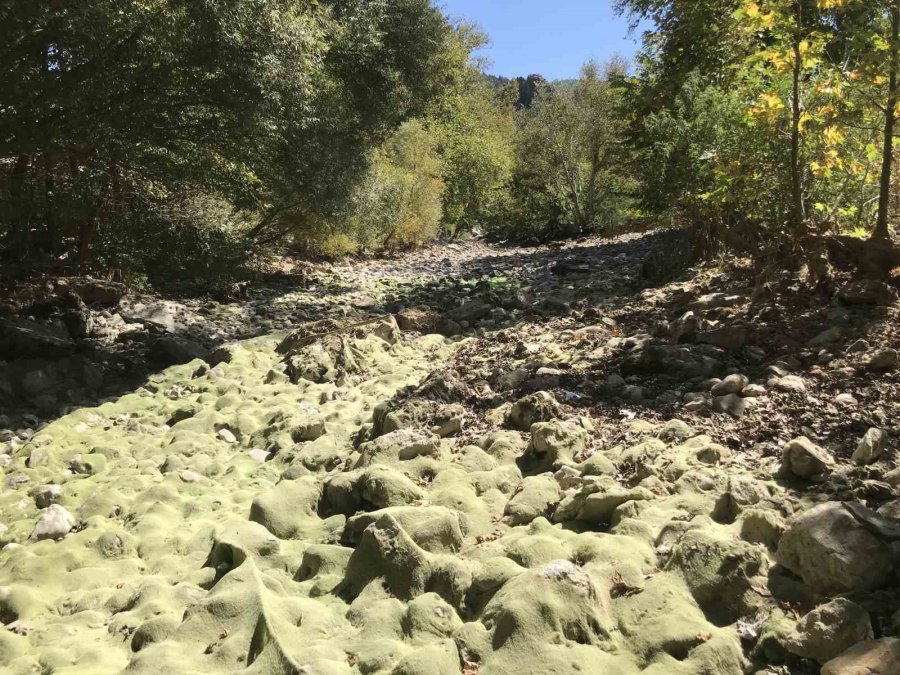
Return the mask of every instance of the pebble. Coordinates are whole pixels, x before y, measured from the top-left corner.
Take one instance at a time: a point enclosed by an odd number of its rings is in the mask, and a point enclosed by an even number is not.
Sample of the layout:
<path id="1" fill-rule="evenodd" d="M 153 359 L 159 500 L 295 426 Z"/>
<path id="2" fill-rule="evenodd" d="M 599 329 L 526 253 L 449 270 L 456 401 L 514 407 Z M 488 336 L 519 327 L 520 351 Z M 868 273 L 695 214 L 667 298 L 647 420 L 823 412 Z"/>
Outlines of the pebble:
<path id="1" fill-rule="evenodd" d="M 218 435 L 224 442 L 233 444 L 237 442 L 237 438 L 233 432 L 226 428 L 218 430 Z"/>

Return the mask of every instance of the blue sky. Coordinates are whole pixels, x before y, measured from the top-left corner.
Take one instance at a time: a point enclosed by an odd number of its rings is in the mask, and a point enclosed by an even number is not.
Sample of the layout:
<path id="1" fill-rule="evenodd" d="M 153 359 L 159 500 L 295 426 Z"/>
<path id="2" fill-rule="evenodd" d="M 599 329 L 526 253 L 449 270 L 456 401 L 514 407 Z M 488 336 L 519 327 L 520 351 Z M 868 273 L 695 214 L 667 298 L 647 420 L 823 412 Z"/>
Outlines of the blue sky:
<path id="1" fill-rule="evenodd" d="M 492 61 L 489 73 L 510 77 L 539 73 L 550 79 L 576 78 L 582 63 L 591 58 L 603 61 L 617 54 L 630 59 L 639 46 L 640 30 L 629 35 L 629 18 L 617 16 L 609 0 L 436 0 L 449 16 L 477 22 L 487 32 L 491 40 L 491 46 L 482 53 Z"/>

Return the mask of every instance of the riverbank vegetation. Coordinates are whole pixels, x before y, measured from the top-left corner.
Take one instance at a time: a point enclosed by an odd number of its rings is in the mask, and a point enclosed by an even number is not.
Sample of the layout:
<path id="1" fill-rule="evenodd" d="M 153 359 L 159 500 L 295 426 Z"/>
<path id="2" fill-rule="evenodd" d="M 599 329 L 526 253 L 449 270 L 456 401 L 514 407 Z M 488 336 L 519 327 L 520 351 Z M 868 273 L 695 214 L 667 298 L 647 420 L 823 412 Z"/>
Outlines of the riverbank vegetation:
<path id="1" fill-rule="evenodd" d="M 0 54 L 7 67 L 0 95 L 0 249 L 6 269 L 78 269 L 113 278 L 229 275 L 259 254 L 289 248 L 305 255 L 332 256 L 405 249 L 436 239 L 480 233 L 499 241 L 538 242 L 630 228 L 693 227 L 698 255 L 735 251 L 779 264 L 825 256 L 833 236 L 858 259 L 852 240 L 872 239 L 883 269 L 900 263 L 889 240 L 896 204 L 894 156 L 900 65 L 900 0 L 619 0 L 618 10 L 651 25 L 635 63 L 587 63 L 576 81 L 548 82 L 536 74 L 513 81 L 488 76 L 475 54 L 487 38 L 476 27 L 452 22 L 428 0 L 369 3 L 358 0 L 220 0 L 216 2 L 93 0 L 66 6 L 13 0 L 0 8 Z"/>

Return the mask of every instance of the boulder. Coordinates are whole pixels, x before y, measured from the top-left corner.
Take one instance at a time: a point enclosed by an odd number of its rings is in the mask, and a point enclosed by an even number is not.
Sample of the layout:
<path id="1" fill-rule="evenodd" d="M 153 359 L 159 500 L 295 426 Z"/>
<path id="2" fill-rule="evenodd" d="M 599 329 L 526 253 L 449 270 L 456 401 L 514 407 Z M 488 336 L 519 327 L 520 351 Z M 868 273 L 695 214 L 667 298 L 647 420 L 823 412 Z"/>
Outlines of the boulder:
<path id="1" fill-rule="evenodd" d="M 743 347 L 747 343 L 749 332 L 747 327 L 742 325 L 726 326 L 707 331 L 704 331 L 697 334 L 697 341 L 706 344 L 728 350 L 737 350 Z"/>
<path id="2" fill-rule="evenodd" d="M 723 380 L 714 385 L 711 390 L 711 394 L 715 397 L 720 397 L 732 394 L 739 394 L 749 384 L 749 380 L 744 374 L 733 374 L 728 376 Z"/>
<path id="3" fill-rule="evenodd" d="M 66 355 L 74 349 L 74 343 L 66 331 L 23 318 L 13 317 L 0 317 L 0 360 L 11 360 L 35 358 L 54 358 Z"/>
<path id="4" fill-rule="evenodd" d="M 36 540 L 51 539 L 60 539 L 66 536 L 75 524 L 75 519 L 73 515 L 63 507 L 57 504 L 52 504 L 43 510 L 41 515 L 36 524 L 31 536 L 31 538 Z"/>
<path id="5" fill-rule="evenodd" d="M 157 338 L 151 343 L 148 358 L 157 365 L 164 367 L 188 363 L 196 359 L 205 359 L 208 355 L 208 351 L 198 343 L 187 338 L 171 335 L 165 335 Z"/>
<path id="6" fill-rule="evenodd" d="M 878 460 L 883 453 L 886 447 L 888 439 L 887 433 L 881 429 L 877 428 L 870 428 L 858 444 L 852 456 L 852 460 L 859 466 L 870 464 Z"/>
<path id="7" fill-rule="evenodd" d="M 431 334 L 440 332 L 441 320 L 441 315 L 436 311 L 426 307 L 404 309 L 395 315 L 396 322 L 401 330 L 417 332 L 423 334 Z"/>
<path id="8" fill-rule="evenodd" d="M 890 546 L 862 525 L 838 502 L 829 502 L 815 507 L 803 513 L 790 522 L 779 543 L 775 558 L 781 565 L 801 577 L 806 586 L 817 593 L 834 594 L 878 588 L 889 579 L 893 569 L 893 557 Z"/>
<path id="9" fill-rule="evenodd" d="M 865 640 L 871 640 L 874 636 L 872 625 L 867 610 L 846 598 L 837 598 L 803 616 L 785 642 L 787 651 L 798 656 L 812 659 L 822 664 L 833 659 L 854 645 Z"/>
<path id="10" fill-rule="evenodd" d="M 585 429 L 577 424 L 560 420 L 553 420 L 548 422 L 543 422 L 532 425 L 531 430 L 532 437 L 528 453 L 549 466 L 574 463 L 574 458 L 585 450 L 588 440 L 588 435 Z"/>
<path id="11" fill-rule="evenodd" d="M 800 437 L 787 443 L 784 448 L 782 456 L 782 471 L 786 474 L 809 480 L 816 481 L 822 480 L 830 474 L 834 465 L 834 460 L 830 453 L 815 444 L 806 437 Z"/>
<path id="12" fill-rule="evenodd" d="M 535 476 L 526 477 L 507 504 L 504 512 L 508 523 L 513 526 L 527 524 L 540 517 L 549 515 L 552 507 L 559 501 L 560 491 L 557 481 L 550 475 Z"/>
<path id="13" fill-rule="evenodd" d="M 900 365 L 900 353 L 895 349 L 890 348 L 877 351 L 866 363 L 867 369 L 879 372 L 896 370 Z"/>
<path id="14" fill-rule="evenodd" d="M 879 640 L 869 640 L 855 645 L 839 656 L 825 664 L 822 669 L 821 675 L 900 675 L 900 638 L 884 638 Z"/>
<path id="15" fill-rule="evenodd" d="M 548 421 L 558 416 L 560 412 L 559 405 L 551 393 L 544 391 L 540 391 L 524 397 L 513 404 L 508 414 L 507 421 L 510 427 L 528 432 L 535 423 Z"/>
<path id="16" fill-rule="evenodd" d="M 769 383 L 777 390 L 789 393 L 805 393 L 807 389 L 805 382 L 800 376 L 792 375 L 787 375 L 773 380 Z"/>
<path id="17" fill-rule="evenodd" d="M 742 417 L 746 412 L 748 404 L 746 399 L 736 393 L 732 393 L 727 395 L 715 397 L 712 402 L 713 411 L 727 413 L 733 417 L 738 418 Z"/>
<path id="18" fill-rule="evenodd" d="M 112 306 L 118 304 L 127 291 L 124 284 L 120 283 L 84 277 L 69 280 L 68 287 L 80 297 L 86 305 Z"/>
<path id="19" fill-rule="evenodd" d="M 889 305 L 897 299 L 897 293 L 895 289 L 884 282 L 873 279 L 860 279 L 848 282 L 838 290 L 837 297 L 846 304 L 855 305 Z"/>
<path id="20" fill-rule="evenodd" d="M 490 314 L 493 306 L 479 300 L 473 300 L 465 303 L 459 307 L 447 312 L 446 318 L 461 324 L 466 321 L 470 324 L 474 323 Z"/>

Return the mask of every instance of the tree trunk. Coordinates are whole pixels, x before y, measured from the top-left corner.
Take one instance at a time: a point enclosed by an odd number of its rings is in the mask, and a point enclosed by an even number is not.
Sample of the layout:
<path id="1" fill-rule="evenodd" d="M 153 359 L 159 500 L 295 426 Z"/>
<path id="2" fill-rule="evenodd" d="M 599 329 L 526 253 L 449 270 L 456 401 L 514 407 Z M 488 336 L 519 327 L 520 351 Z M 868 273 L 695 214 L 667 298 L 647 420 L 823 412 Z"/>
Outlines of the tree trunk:
<path id="1" fill-rule="evenodd" d="M 898 94 L 898 71 L 900 71 L 900 0 L 894 0 L 890 9 L 891 23 L 890 33 L 889 82 L 887 104 L 885 112 L 885 123 L 883 145 L 883 155 L 880 181 L 879 204 L 876 224 L 872 237 L 874 239 L 889 239 L 889 215 L 893 154 L 893 146 L 894 130 L 897 116 Z"/>
<path id="2" fill-rule="evenodd" d="M 799 1 L 795 3 L 796 21 L 795 34 L 793 42 L 792 115 L 791 140 L 791 167 L 792 225 L 795 233 L 801 233 L 806 217 L 803 193 L 803 179 L 802 174 L 800 132 L 802 110 L 801 95 L 802 57 L 801 49 L 802 5 Z"/>
<path id="3" fill-rule="evenodd" d="M 10 174 L 8 207 L 10 212 L 9 229 L 7 235 L 7 246 L 12 257 L 21 259 L 28 255 L 30 215 L 25 203 L 25 189 L 31 164 L 31 155 L 22 154 L 17 157 L 16 162 Z"/>

